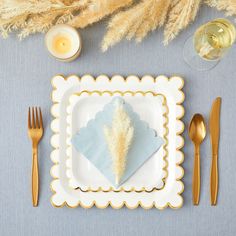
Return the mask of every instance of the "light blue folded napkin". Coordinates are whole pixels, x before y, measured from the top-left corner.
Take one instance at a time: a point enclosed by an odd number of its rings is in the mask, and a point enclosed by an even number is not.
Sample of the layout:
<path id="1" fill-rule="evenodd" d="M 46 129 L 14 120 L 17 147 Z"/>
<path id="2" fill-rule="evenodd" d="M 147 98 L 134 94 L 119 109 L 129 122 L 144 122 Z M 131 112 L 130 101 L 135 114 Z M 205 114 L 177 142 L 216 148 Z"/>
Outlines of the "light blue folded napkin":
<path id="1" fill-rule="evenodd" d="M 79 132 L 72 137 L 72 143 L 78 152 L 82 153 L 111 183 L 111 184 L 117 188 L 122 184 L 142 166 L 161 146 L 164 143 L 162 138 L 158 136 L 155 130 L 151 129 L 147 123 L 141 120 L 138 114 L 134 112 L 132 108 L 124 99 L 120 97 L 115 97 L 111 102 L 104 106 L 103 111 L 97 113 L 94 119 L 90 120 L 87 124 L 87 126 L 80 129 Z M 131 121 L 131 123 L 134 129 L 134 133 L 132 143 L 128 151 L 125 171 L 120 181 L 119 185 L 116 185 L 115 180 L 115 176 L 113 172 L 112 158 L 107 145 L 106 140 L 104 133 L 104 126 L 111 126 L 116 102 L 122 103 L 125 111 L 128 115 Z"/>

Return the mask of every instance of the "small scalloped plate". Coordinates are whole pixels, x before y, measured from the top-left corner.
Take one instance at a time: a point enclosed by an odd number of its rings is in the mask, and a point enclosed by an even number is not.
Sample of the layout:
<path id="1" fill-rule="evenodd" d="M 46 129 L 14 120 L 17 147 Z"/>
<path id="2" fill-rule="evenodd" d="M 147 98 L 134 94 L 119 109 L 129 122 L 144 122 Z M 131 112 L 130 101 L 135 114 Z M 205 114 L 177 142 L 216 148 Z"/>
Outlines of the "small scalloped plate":
<path id="1" fill-rule="evenodd" d="M 67 108 L 67 121 L 68 125 L 67 132 L 67 142 L 68 146 L 67 151 L 68 158 L 67 163 L 67 175 L 69 179 L 69 184 L 73 189 L 77 188 L 83 191 L 117 191 L 138 191 L 151 191 L 154 189 L 162 189 L 164 186 L 164 181 L 167 176 L 167 163 L 166 158 L 168 155 L 166 148 L 168 141 L 167 137 L 168 131 L 168 108 L 166 102 L 166 98 L 161 94 L 156 94 L 152 92 L 143 93 L 142 91 L 130 92 L 124 92 L 118 91 L 114 92 L 106 91 L 102 92 L 96 91 L 83 91 L 83 92 L 71 95 L 69 99 L 69 104 Z M 90 161 L 78 152 L 71 143 L 72 138 L 82 127 L 86 126 L 87 122 L 95 117 L 96 113 L 102 110 L 104 106 L 117 96 L 122 96 L 128 104 L 132 106 L 133 110 L 139 114 L 140 118 L 144 121 L 153 129 L 157 132 L 157 134 L 165 140 L 165 144 L 152 156 L 122 185 L 116 189 L 113 188 L 110 183 L 94 165 L 90 163 Z"/>
<path id="2" fill-rule="evenodd" d="M 184 140 L 181 135 L 184 130 L 184 125 L 181 119 L 184 114 L 184 109 L 182 105 L 185 97 L 182 91 L 184 84 L 183 79 L 177 76 L 169 78 L 165 76 L 159 76 L 155 78 L 151 76 L 145 76 L 140 79 L 136 76 L 129 76 L 125 78 L 119 75 L 109 78 L 105 75 L 98 76 L 96 79 L 90 75 L 85 75 L 80 78 L 74 75 L 65 78 L 59 75 L 52 79 L 53 90 L 52 96 L 53 105 L 51 111 L 54 118 L 51 124 L 51 128 L 53 132 L 51 143 L 53 150 L 51 154 L 51 159 L 54 163 L 51 169 L 51 174 L 53 178 L 51 185 L 53 193 L 51 200 L 52 205 L 56 207 L 61 207 L 65 205 L 74 208 L 80 206 L 84 208 L 89 208 L 93 206 L 100 208 L 105 208 L 110 205 L 112 208 L 118 209 L 124 206 L 130 209 L 141 207 L 147 209 L 154 207 L 161 209 L 168 207 L 175 208 L 180 208 L 183 204 L 183 199 L 181 194 L 185 188 L 181 180 L 184 174 L 184 170 L 181 166 L 184 156 L 180 149 L 184 146 Z M 113 91 L 151 91 L 155 93 L 160 93 L 165 95 L 169 111 L 168 116 L 168 155 L 167 159 L 168 163 L 168 175 L 166 179 L 164 188 L 160 190 L 156 190 L 149 192 L 144 191 L 140 192 L 116 192 L 112 191 L 106 192 L 101 191 L 95 192 L 85 192 L 73 189 L 69 185 L 69 180 L 66 174 L 67 167 L 66 166 L 67 157 L 66 152 L 67 147 L 66 140 L 67 135 L 66 130 L 67 126 L 66 117 L 66 109 L 69 102 L 69 98 L 72 94 L 80 92 L 85 90 L 91 91 L 96 90 L 102 91 L 106 90 Z"/>

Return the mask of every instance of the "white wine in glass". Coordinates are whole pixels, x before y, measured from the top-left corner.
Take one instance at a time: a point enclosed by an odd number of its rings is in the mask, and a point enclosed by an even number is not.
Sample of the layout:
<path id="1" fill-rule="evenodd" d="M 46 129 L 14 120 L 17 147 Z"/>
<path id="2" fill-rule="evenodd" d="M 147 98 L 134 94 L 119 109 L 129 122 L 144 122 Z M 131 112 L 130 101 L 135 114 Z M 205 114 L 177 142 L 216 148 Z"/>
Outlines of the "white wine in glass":
<path id="1" fill-rule="evenodd" d="M 193 68 L 199 70 L 207 70 L 211 69 L 218 64 L 219 61 L 230 48 L 234 44 L 236 36 L 236 30 L 233 24 L 229 20 L 225 19 L 216 19 L 205 24 L 198 28 L 193 37 L 190 37 L 186 42 L 184 48 L 184 58 L 187 63 Z"/>

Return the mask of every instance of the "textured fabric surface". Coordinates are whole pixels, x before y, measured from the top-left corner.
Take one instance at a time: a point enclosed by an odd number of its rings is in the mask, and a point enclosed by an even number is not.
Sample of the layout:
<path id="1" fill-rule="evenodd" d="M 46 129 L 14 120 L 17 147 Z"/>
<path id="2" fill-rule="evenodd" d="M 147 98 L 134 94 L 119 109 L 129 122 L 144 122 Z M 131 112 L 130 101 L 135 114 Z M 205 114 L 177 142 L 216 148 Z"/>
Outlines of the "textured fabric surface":
<path id="1" fill-rule="evenodd" d="M 214 70 L 207 72 L 197 72 L 190 69 L 184 62 L 182 58 L 182 51 L 185 39 L 192 34 L 200 24 L 224 14 L 207 8 L 203 8 L 194 24 L 167 47 L 161 44 L 162 36 L 161 32 L 155 32 L 151 35 L 141 44 L 125 42 L 118 45 L 103 55 L 99 50 L 99 44 L 105 31 L 105 22 L 91 27 L 82 31 L 83 47 L 81 58 L 69 64 L 59 62 L 48 56 L 44 43 L 43 36 L 37 35 L 20 42 L 12 37 L 7 40 L 0 40 L 0 148 L 1 152 L 0 175 L 0 236 L 17 235 L 29 236 L 34 235 L 110 235 L 179 235 L 183 236 L 208 235 L 219 235 L 230 236 L 236 234 L 236 206 L 235 202 L 236 190 L 235 180 L 236 176 L 236 157 L 235 132 L 236 110 L 235 105 L 236 77 L 235 64 L 236 58 L 235 47 Z M 184 199 L 184 206 L 178 210 L 167 209 L 163 211 L 138 209 L 134 210 L 122 209 L 118 210 L 109 209 L 101 210 L 94 208 L 87 210 L 81 208 L 75 209 L 64 208 L 60 209 L 53 208 L 50 203 L 51 191 L 49 186 L 51 181 L 50 170 L 52 164 L 50 160 L 50 138 L 51 134 L 50 127 L 51 116 L 49 112 L 51 104 L 50 97 L 51 88 L 50 81 L 51 77 L 58 73 L 68 75 L 72 73 L 80 75 L 87 73 L 97 76 L 102 73 L 110 75 L 117 74 L 125 75 L 136 74 L 140 76 L 145 74 L 158 75 L 163 74 L 168 75 L 177 74 L 185 78 L 185 86 L 186 100 L 184 104 L 186 109 L 184 120 L 186 126 L 194 112 L 201 112 L 207 119 L 207 123 L 212 102 L 215 97 L 222 96 L 221 132 L 219 169 L 220 173 L 220 189 L 217 207 L 210 207 L 209 182 L 211 155 L 209 134 L 202 146 L 201 152 L 202 158 L 202 180 L 200 206 L 194 207 L 191 202 L 191 186 L 193 159 L 193 147 L 185 131 L 184 135 L 186 140 L 184 148 L 185 158 L 183 165 L 185 172 L 183 180 L 185 184 Z M 27 108 L 31 105 L 38 105 L 42 107 L 45 126 L 45 134 L 39 148 L 40 186 L 39 208 L 33 208 L 31 202 L 30 180 L 31 176 L 31 151 L 30 142 L 27 136 Z"/>

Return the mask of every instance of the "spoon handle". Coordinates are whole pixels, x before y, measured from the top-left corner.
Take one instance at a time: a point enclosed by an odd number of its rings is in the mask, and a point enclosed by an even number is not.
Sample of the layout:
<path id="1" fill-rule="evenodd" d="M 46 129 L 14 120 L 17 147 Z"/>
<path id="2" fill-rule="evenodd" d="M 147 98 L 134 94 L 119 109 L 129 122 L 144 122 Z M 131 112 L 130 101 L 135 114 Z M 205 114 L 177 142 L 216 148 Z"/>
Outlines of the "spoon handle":
<path id="1" fill-rule="evenodd" d="M 199 145 L 196 145 L 195 147 L 194 164 L 192 186 L 192 200 L 194 205 L 198 205 L 199 204 L 200 188 L 200 150 Z"/>

